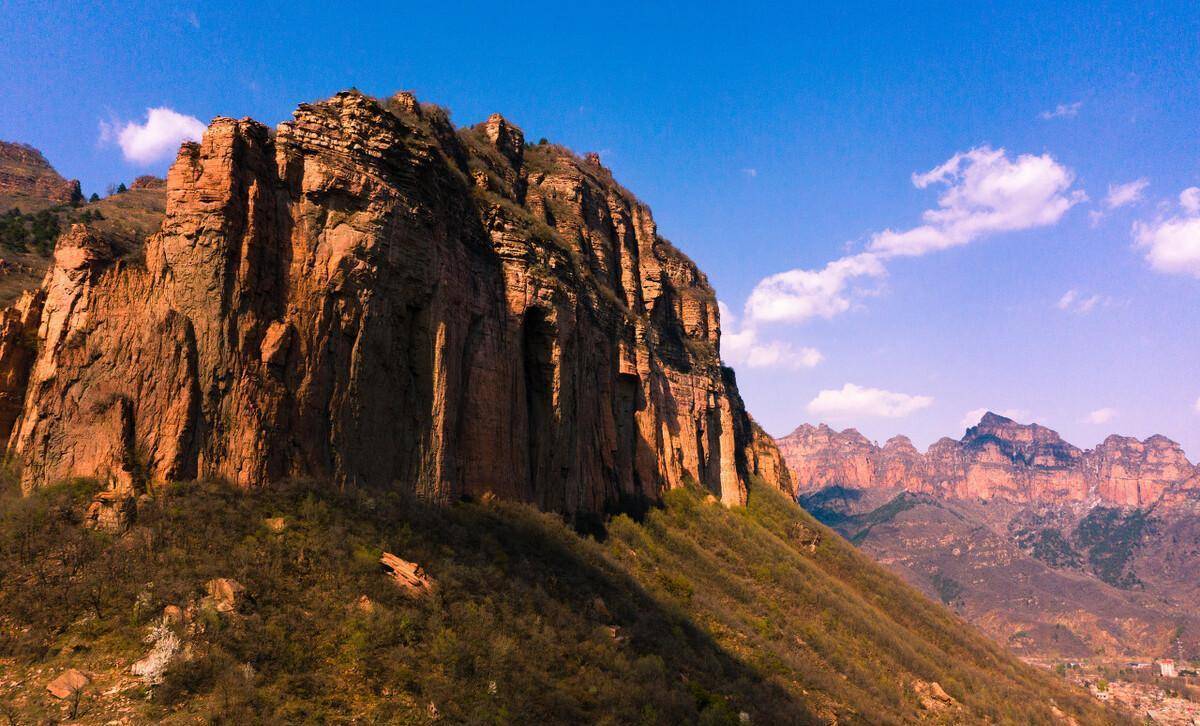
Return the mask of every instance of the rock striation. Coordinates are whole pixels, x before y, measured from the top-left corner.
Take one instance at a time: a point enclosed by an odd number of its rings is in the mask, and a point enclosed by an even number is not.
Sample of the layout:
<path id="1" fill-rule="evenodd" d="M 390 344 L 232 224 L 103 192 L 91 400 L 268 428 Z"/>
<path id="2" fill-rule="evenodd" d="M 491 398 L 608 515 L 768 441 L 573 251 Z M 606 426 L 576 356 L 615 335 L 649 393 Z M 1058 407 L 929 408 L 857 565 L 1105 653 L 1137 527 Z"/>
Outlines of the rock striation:
<path id="1" fill-rule="evenodd" d="M 28 197 L 45 200 L 59 204 L 70 204 L 83 200 L 79 181 L 64 179 L 49 163 L 39 150 L 24 144 L 0 141 L 0 196 Z"/>
<path id="2" fill-rule="evenodd" d="M 852 489 L 897 489 L 959 499 L 1000 499 L 1016 502 L 1092 502 L 1128 507 L 1147 507 L 1181 492 L 1200 492 L 1200 469 L 1190 463 L 1178 444 L 1160 435 L 1143 440 L 1113 435 L 1092 450 L 1083 451 L 1063 440 L 1055 431 L 1036 424 L 1025 425 L 989 412 L 959 440 L 941 438 L 922 455 L 905 436 L 896 436 L 880 448 L 853 429 L 838 432 L 825 425 L 803 425 L 778 441 L 780 451 L 793 473 L 799 492 L 810 492 L 834 485 Z"/>
<path id="3" fill-rule="evenodd" d="M 597 157 L 583 160 L 556 144 L 526 145 L 521 130 L 497 114 L 472 128 L 455 129 L 444 111 L 403 93 L 384 101 L 347 91 L 321 103 L 305 104 L 275 130 L 249 119 L 215 118 L 199 143 L 184 144 L 168 175 L 165 220 L 146 245 L 144 265 L 120 260 L 103 234 L 76 224 L 57 243 L 53 264 L 27 311 L 5 311 L 0 324 L 0 403 L 20 402 L 4 431 L 28 489 L 75 475 L 100 476 L 130 496 L 153 482 L 216 476 L 251 487 L 290 477 L 325 477 L 341 486 L 402 487 L 434 500 L 501 495 L 574 515 L 596 515 L 655 502 L 664 490 L 694 480 L 731 505 L 744 501 L 749 476 L 790 491 L 790 478 L 773 443 L 745 413 L 731 372 L 720 364 L 717 300 L 703 272 L 659 234 L 649 209 L 615 181 Z"/>

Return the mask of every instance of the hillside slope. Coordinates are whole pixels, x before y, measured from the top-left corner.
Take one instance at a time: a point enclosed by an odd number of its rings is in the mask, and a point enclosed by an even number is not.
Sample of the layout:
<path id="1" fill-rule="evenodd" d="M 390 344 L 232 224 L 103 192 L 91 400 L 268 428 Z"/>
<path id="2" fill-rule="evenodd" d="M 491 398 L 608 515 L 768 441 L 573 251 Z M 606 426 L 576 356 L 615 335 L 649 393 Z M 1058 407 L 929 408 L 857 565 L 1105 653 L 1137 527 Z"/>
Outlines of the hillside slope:
<path id="1" fill-rule="evenodd" d="M 21 497 L 11 483 L 0 511 L 0 706 L 22 722 L 77 713 L 80 722 L 101 724 L 124 716 L 135 722 L 190 723 L 202 717 L 221 723 L 336 722 L 443 723 L 737 723 L 744 712 L 752 723 L 1052 723 L 1070 715 L 1088 725 L 1120 720 L 1056 677 L 1021 664 L 947 612 L 879 568 L 770 487 L 752 484 L 747 507 L 727 509 L 692 485 L 672 491 L 640 523 L 623 516 L 611 520 L 603 541 L 578 536 L 554 516 L 500 501 L 434 506 L 397 493 L 339 494 L 326 485 L 297 485 L 246 492 L 215 484 L 172 485 L 140 500 L 137 525 L 117 538 L 77 525 L 96 485 L 81 480 Z M 181 647 L 158 685 L 149 687 L 129 669 L 152 648 L 143 641 L 163 612 Z M 379 566 L 382 551 L 420 564 L 433 583 L 430 595 L 408 596 Z M 215 578 L 231 578 L 245 588 L 232 612 L 221 612 L 203 586 Z M 76 699 L 57 700 L 45 686 L 70 667 L 92 679 Z"/>

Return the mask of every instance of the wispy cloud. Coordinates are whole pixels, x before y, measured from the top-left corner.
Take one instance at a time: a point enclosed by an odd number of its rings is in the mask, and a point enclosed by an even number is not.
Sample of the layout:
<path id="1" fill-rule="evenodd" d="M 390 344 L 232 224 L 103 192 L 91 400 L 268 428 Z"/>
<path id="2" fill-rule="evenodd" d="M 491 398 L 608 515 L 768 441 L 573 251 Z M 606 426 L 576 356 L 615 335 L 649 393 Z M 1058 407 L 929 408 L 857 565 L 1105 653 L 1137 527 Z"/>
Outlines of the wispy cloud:
<path id="1" fill-rule="evenodd" d="M 1073 206 L 1087 199 L 1083 190 L 1073 189 L 1075 174 L 1047 154 L 1010 157 L 1003 148 L 995 149 L 985 145 L 957 154 L 928 172 L 912 174 L 912 182 L 917 188 L 944 187 L 935 207 L 922 213 L 923 224 L 903 231 L 885 230 L 871 236 L 866 251 L 844 255 L 816 269 L 797 268 L 767 276 L 757 283 L 745 303 L 740 327 L 726 324 L 723 346 L 726 361 L 751 366 L 815 367 L 823 358 L 817 350 L 761 339 L 758 330 L 764 324 L 801 323 L 817 318 L 830 319 L 861 306 L 862 299 L 879 294 L 887 272 L 886 261 L 898 257 L 912 257 L 967 244 L 992 234 L 1050 226 L 1057 223 Z M 888 393 L 854 387 L 851 391 L 834 392 L 844 397 L 868 392 Z M 732 312 L 722 305 L 723 320 L 733 321 Z"/>
<path id="2" fill-rule="evenodd" d="M 1148 179 L 1142 178 L 1127 183 L 1108 186 L 1108 192 L 1103 202 L 1110 210 L 1138 202 L 1143 199 L 1143 192 L 1149 184 Z"/>
<path id="3" fill-rule="evenodd" d="M 1059 104 L 1052 110 L 1044 111 L 1039 114 L 1039 117 L 1044 120 L 1049 120 L 1059 118 L 1073 118 L 1077 116 L 1082 106 L 1082 101 L 1065 104 Z"/>
<path id="4" fill-rule="evenodd" d="M 1170 274 L 1182 274 L 1200 278 L 1200 188 L 1190 187 L 1181 192 L 1178 199 L 1179 211 L 1173 214 L 1163 212 L 1153 220 L 1134 222 L 1132 232 L 1136 247 L 1145 251 L 1145 257 L 1153 269 Z"/>
<path id="5" fill-rule="evenodd" d="M 955 155 L 943 164 L 924 174 L 913 174 L 912 181 L 920 190 L 937 184 L 947 187 L 938 199 L 938 208 L 923 212 L 925 224 L 900 232 L 889 229 L 875 235 L 868 246 L 868 250 L 887 256 L 919 256 L 930 252 L 967 244 L 986 235 L 1049 226 L 1058 222 L 1071 207 L 1087 199 L 1084 191 L 1071 189 L 1075 179 L 1074 173 L 1047 154 L 1037 155 L 1023 154 L 1011 160 L 1004 150 L 983 146 Z"/>
<path id="6" fill-rule="evenodd" d="M 811 369 L 820 364 L 825 357 L 819 350 L 809 347 L 798 347 L 784 341 L 760 339 L 758 331 L 752 327 L 739 327 L 736 315 L 722 302 L 718 302 L 721 315 L 722 334 L 721 339 L 721 352 L 723 361 L 728 364 L 745 366 L 751 368 L 784 368 L 794 370 Z"/>
<path id="7" fill-rule="evenodd" d="M 167 107 L 148 108 L 145 123 L 111 121 L 100 121 L 100 143 L 115 142 L 121 149 L 125 159 L 138 164 L 147 165 L 167 158 L 176 152 L 183 141 L 200 139 L 206 127 L 197 117 L 179 113 Z"/>
<path id="8" fill-rule="evenodd" d="M 867 252 L 834 260 L 819 270 L 795 269 L 769 276 L 758 283 L 747 300 L 745 314 L 751 324 L 762 322 L 785 322 L 798 323 L 817 317 L 829 319 L 851 309 L 851 284 L 859 278 L 881 278 L 887 273 L 879 256 Z"/>
<path id="9" fill-rule="evenodd" d="M 831 389 L 823 390 L 807 405 L 807 409 L 812 415 L 833 418 L 877 417 L 888 418 L 901 418 L 932 405 L 934 399 L 928 396 L 899 393 L 876 388 L 865 387 L 847 382 L 841 389 Z"/>
<path id="10" fill-rule="evenodd" d="M 1060 310 L 1080 314 L 1087 314 L 1093 311 L 1098 305 L 1110 302 L 1108 298 L 1099 294 L 1085 295 L 1074 289 L 1070 289 L 1061 296 L 1055 306 Z"/>
<path id="11" fill-rule="evenodd" d="M 752 328 L 761 323 L 800 323 L 815 318 L 832 318 L 854 308 L 857 300 L 878 292 L 878 285 L 864 284 L 887 277 L 885 261 L 898 256 L 918 256 L 946 248 L 963 245 L 995 233 L 1053 225 L 1073 206 L 1087 198 L 1081 190 L 1073 190 L 1074 173 L 1047 155 L 1021 155 L 1011 159 L 1004 150 L 983 146 L 955 155 L 931 171 L 911 176 L 915 186 L 922 189 L 937 185 L 946 187 L 938 199 L 938 207 L 923 212 L 924 224 L 904 231 L 885 230 L 872 236 L 866 251 L 838 258 L 818 269 L 793 269 L 763 278 L 755 287 L 745 305 L 746 328 Z"/>
<path id="12" fill-rule="evenodd" d="M 747 167 L 740 170 L 742 174 L 749 178 L 756 178 L 758 173 L 756 168 Z"/>
<path id="13" fill-rule="evenodd" d="M 1105 407 L 1090 412 L 1083 418 L 1082 422 L 1096 425 L 1105 424 L 1111 421 L 1116 417 L 1117 413 L 1116 409 L 1109 407 Z"/>

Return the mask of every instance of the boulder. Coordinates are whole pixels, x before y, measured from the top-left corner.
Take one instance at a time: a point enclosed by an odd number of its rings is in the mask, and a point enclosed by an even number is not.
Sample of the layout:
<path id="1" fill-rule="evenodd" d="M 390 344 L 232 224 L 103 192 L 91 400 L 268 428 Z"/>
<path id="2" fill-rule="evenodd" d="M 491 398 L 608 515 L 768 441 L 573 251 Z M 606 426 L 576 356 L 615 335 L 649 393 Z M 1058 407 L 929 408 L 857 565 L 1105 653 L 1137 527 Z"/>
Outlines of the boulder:
<path id="1" fill-rule="evenodd" d="M 97 494 L 85 513 L 85 524 L 92 528 L 111 533 L 124 532 L 135 517 L 137 509 L 137 500 L 131 493 L 114 490 L 106 490 Z"/>
<path id="2" fill-rule="evenodd" d="M 50 694 L 59 699 L 66 699 L 85 687 L 91 682 L 90 678 L 74 668 L 70 668 L 51 681 L 46 687 Z"/>
<path id="3" fill-rule="evenodd" d="M 941 712 L 961 710 L 961 704 L 948 694 L 944 690 L 936 681 L 932 682 L 917 680 L 912 685 L 922 709 L 932 712 Z"/>
<path id="4" fill-rule="evenodd" d="M 380 562 L 392 576 L 397 584 L 411 594 L 416 595 L 423 595 L 433 590 L 433 583 L 426 575 L 420 566 L 415 563 L 409 562 L 391 553 L 384 552 L 381 557 Z"/>
<path id="5" fill-rule="evenodd" d="M 246 599 L 245 587 L 235 580 L 230 578 L 216 578 L 205 582 L 205 589 L 208 594 L 201 603 L 209 605 L 222 614 L 238 611 Z"/>

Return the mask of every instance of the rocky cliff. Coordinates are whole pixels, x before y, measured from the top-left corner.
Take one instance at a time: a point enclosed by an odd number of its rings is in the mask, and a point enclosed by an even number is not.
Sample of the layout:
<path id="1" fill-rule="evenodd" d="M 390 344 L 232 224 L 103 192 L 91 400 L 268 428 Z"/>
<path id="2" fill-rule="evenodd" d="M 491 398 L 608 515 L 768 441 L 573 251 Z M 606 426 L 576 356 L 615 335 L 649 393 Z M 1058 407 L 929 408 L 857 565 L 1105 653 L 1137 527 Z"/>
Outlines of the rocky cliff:
<path id="1" fill-rule="evenodd" d="M 773 444 L 748 417 L 719 355 L 720 326 L 715 296 L 702 272 L 659 234 L 648 208 L 616 183 L 594 154 L 582 160 L 558 145 L 527 145 L 520 130 L 497 114 L 474 128 L 454 129 L 445 112 L 402 93 L 384 102 L 351 91 L 299 109 L 274 130 L 252 120 L 215 119 L 199 143 L 185 143 L 167 178 L 166 220 L 146 244 L 144 266 L 119 260 L 104 235 L 78 224 L 60 238 L 44 283 L 21 310 L 5 312 L 0 336 L 1 394 L 20 404 L 8 437 L 28 488 L 73 475 L 100 476 L 129 495 L 156 481 L 218 476 L 248 487 L 290 477 L 325 477 L 343 486 L 400 486 L 437 500 L 497 495 L 568 513 L 594 514 L 656 502 L 664 490 L 694 480 L 730 504 L 744 501 L 747 477 L 759 475 L 781 489 L 791 485 Z"/>
<path id="2" fill-rule="evenodd" d="M 825 425 L 803 425 L 778 441 L 779 448 L 792 471 L 799 491 L 813 491 L 833 485 L 854 489 L 898 489 L 960 499 L 1000 499 L 1016 502 L 1099 502 L 1118 506 L 1145 507 L 1181 492 L 1200 492 L 1200 469 L 1191 464 L 1178 444 L 1162 436 L 1152 436 L 1144 441 L 1113 435 L 1092 450 L 1083 451 L 1063 440 L 1055 431 L 1036 424 L 1025 425 L 989 412 L 958 441 L 943 437 L 921 455 L 906 437 L 894 437 L 880 448 L 853 429 L 838 432 Z"/>
<path id="3" fill-rule="evenodd" d="M 64 204 L 82 201 L 79 181 L 61 177 L 37 149 L 23 144 L 0 141 L 0 196 L 12 201 L 16 198 L 24 197 Z"/>

